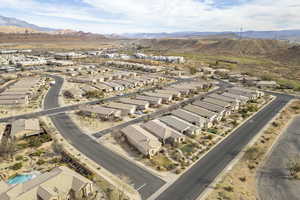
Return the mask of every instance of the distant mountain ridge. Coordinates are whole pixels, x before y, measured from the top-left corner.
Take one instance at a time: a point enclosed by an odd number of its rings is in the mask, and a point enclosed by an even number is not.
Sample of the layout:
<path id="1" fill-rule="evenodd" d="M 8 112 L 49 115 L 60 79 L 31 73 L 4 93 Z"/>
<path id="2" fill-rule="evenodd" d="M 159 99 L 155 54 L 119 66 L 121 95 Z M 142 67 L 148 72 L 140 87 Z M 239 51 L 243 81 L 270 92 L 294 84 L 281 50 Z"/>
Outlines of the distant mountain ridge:
<path id="1" fill-rule="evenodd" d="M 12 27 L 27 28 L 32 29 L 38 31 L 45 32 L 54 31 L 58 31 L 59 29 L 50 28 L 46 27 L 42 27 L 29 23 L 25 21 L 14 18 L 7 17 L 3 16 L 0 16 L 0 26 Z"/>
<path id="2" fill-rule="evenodd" d="M 242 32 L 232 32 L 228 31 L 224 32 L 182 32 L 164 33 L 166 32 L 158 33 L 127 33 L 120 35 L 127 38 L 155 39 L 156 38 L 188 38 L 218 36 L 222 37 L 223 36 L 231 36 L 232 38 L 243 37 L 247 38 L 266 39 L 273 39 L 284 40 L 299 41 L 300 43 L 300 30 L 281 30 L 277 31 L 247 31 L 240 33 Z"/>
<path id="3" fill-rule="evenodd" d="M 43 34 L 60 35 L 65 35 L 81 37 L 95 37 L 93 36 L 99 37 L 99 36 L 103 37 L 103 35 L 90 33 L 86 33 L 86 32 L 67 29 L 58 29 L 46 27 L 41 27 L 27 22 L 19 19 L 2 16 L 0 16 L 0 33 L 9 34 L 28 34 L 39 33 Z"/>

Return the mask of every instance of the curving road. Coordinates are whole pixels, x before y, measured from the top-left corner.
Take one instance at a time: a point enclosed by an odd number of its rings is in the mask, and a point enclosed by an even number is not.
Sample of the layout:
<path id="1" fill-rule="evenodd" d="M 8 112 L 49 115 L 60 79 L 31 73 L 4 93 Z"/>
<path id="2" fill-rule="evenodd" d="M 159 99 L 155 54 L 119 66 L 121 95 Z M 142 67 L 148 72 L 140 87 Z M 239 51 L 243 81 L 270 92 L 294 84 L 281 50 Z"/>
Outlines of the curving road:
<path id="1" fill-rule="evenodd" d="M 68 115 L 64 113 L 60 113 L 55 115 L 51 115 L 50 118 L 57 129 L 64 138 L 69 142 L 77 149 L 98 164 L 108 170 L 113 174 L 118 175 L 124 175 L 128 177 L 136 189 L 139 188 L 139 192 L 142 198 L 146 199 L 163 185 L 166 183 L 163 180 L 153 175 L 147 171 L 137 166 L 131 162 L 125 159 L 111 151 L 106 148 L 81 131 L 74 122 L 70 119 Z M 52 76 L 56 81 L 55 85 L 51 88 L 45 98 L 45 108 L 48 109 L 59 107 L 58 101 L 58 97 L 61 87 L 63 83 L 63 79 L 56 76 Z"/>
<path id="2" fill-rule="evenodd" d="M 77 104 L 66 106 L 60 106 L 58 102 L 58 96 L 62 87 L 64 81 L 61 77 L 53 75 L 47 75 L 54 79 L 56 83 L 51 87 L 46 96 L 44 100 L 44 110 L 42 111 L 35 112 L 31 113 L 23 114 L 15 116 L 3 118 L 0 119 L 0 123 L 5 122 L 21 119 L 35 118 L 47 115 L 52 115 L 66 112 L 78 109 L 78 106 L 84 104 L 91 104 L 89 105 L 97 104 L 101 102 L 113 101 L 122 97 L 129 97 L 137 94 L 140 92 L 150 91 L 154 89 L 155 88 L 149 88 L 143 89 L 139 91 L 131 93 L 127 93 L 121 96 L 117 96 L 104 98 L 100 100 L 97 100 L 84 103 Z M 194 79 L 175 79 L 176 81 L 172 83 L 167 84 L 166 86 L 192 81 Z"/>
<path id="3" fill-rule="evenodd" d="M 197 198 L 217 176 L 242 150 L 250 141 L 279 111 L 282 108 L 287 104 L 291 97 L 280 96 L 266 107 L 255 115 L 249 120 L 240 127 L 213 149 L 200 160 L 188 171 L 184 174 L 173 184 L 166 190 L 158 196 L 157 200 L 193 200 Z"/>
<path id="4" fill-rule="evenodd" d="M 132 182 L 135 188 L 140 188 L 139 192 L 144 200 L 166 183 L 159 178 L 153 175 L 147 171 L 139 167 L 133 163 L 125 159 L 106 148 L 87 135 L 81 132 L 80 130 L 68 116 L 67 114 L 62 113 L 56 115 L 50 116 L 52 121 L 61 135 L 71 143 L 74 147 L 94 161 L 111 172 L 112 174 L 119 175 L 124 175 L 128 177 Z"/>
<path id="5" fill-rule="evenodd" d="M 264 166 L 259 171 L 257 175 L 257 187 L 259 195 L 261 200 L 300 200 L 300 180 L 293 180 L 289 179 L 288 175 L 289 175 L 286 165 L 291 157 L 300 154 L 300 117 L 296 117 L 289 126 L 284 132 L 278 142 L 274 147 Z"/>
<path id="6" fill-rule="evenodd" d="M 282 108 L 287 104 L 289 100 L 293 98 L 292 96 L 280 94 L 274 94 L 278 98 L 267 106 L 234 132 L 199 161 L 168 188 L 158 196 L 157 200 L 193 200 L 197 198 L 216 177 L 237 155 L 249 142 L 278 112 Z M 90 137 L 83 133 L 64 112 L 76 109 L 78 105 L 59 107 L 58 101 L 58 97 L 63 81 L 60 77 L 52 76 L 56 80 L 56 84 L 50 88 L 49 92 L 46 96 L 44 106 L 47 110 L 39 112 L 6 118 L 0 119 L 1 122 L 13 119 L 35 117 L 45 115 L 49 115 L 54 124 L 60 133 L 73 145 L 80 151 L 99 164 L 115 174 L 125 175 L 129 177 L 136 188 L 138 188 L 143 199 L 146 199 L 166 183 L 164 181 L 116 154 L 96 142 Z M 121 97 L 112 97 L 104 100 L 107 101 Z M 100 101 L 89 102 L 91 105 Z"/>

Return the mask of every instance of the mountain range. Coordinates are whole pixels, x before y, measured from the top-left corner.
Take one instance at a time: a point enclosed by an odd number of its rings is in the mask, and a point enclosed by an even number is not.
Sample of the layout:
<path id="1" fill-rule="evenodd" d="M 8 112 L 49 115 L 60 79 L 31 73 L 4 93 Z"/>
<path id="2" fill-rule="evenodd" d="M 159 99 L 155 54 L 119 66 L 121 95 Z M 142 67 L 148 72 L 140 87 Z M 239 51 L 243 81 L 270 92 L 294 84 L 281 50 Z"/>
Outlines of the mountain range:
<path id="1" fill-rule="evenodd" d="M 127 33 L 120 35 L 127 38 L 140 38 L 145 39 L 166 38 L 198 38 L 213 37 L 238 38 L 242 37 L 245 38 L 266 39 L 287 40 L 292 41 L 296 41 L 300 42 L 300 30 L 281 30 L 277 31 L 256 31 L 234 32 L 229 32 L 231 31 L 223 32 L 180 32 L 164 33 L 166 32 L 158 33 Z"/>
<path id="2" fill-rule="evenodd" d="M 53 31 L 57 31 L 60 29 L 49 28 L 45 27 L 41 27 L 27 22 L 25 21 L 14 18 L 7 17 L 3 16 L 0 16 L 0 26 L 11 27 L 26 28 L 37 31 L 46 32 Z"/>
<path id="3" fill-rule="evenodd" d="M 107 35 L 108 37 L 115 38 L 135 38 L 148 39 L 171 38 L 238 38 L 242 37 L 244 38 L 267 39 L 286 40 L 296 42 L 300 42 L 300 30 L 282 30 L 278 31 L 256 31 L 234 32 L 227 31 L 223 32 L 194 32 L 190 31 L 182 32 L 174 32 L 168 33 L 164 32 L 160 33 L 128 33 L 117 35 Z M 38 32 L 54 34 L 76 34 L 80 33 L 80 35 L 86 33 L 79 31 L 57 29 L 48 27 L 43 27 L 35 25 L 19 19 L 2 16 L 0 16 L 0 32 L 5 33 L 36 33 Z"/>

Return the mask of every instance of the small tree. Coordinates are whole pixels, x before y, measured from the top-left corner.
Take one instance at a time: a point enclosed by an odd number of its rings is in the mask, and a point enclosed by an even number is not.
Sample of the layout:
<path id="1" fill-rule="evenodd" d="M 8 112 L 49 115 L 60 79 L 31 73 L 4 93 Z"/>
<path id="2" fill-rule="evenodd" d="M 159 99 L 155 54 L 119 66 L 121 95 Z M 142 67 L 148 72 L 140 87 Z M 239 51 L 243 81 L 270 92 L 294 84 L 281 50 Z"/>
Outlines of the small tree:
<path id="1" fill-rule="evenodd" d="M 16 152 L 16 145 L 15 140 L 12 140 L 6 137 L 4 137 L 1 142 L 0 145 L 0 156 L 2 156 L 6 158 L 13 158 L 13 157 Z"/>
<path id="2" fill-rule="evenodd" d="M 17 163 L 16 163 L 10 167 L 12 170 L 18 170 L 22 168 L 22 166 L 23 166 L 21 162 Z"/>
<path id="3" fill-rule="evenodd" d="M 287 168 L 291 177 L 296 178 L 298 178 L 297 175 L 300 171 L 300 156 L 298 155 L 299 156 L 295 156 L 289 159 L 289 161 L 287 163 Z"/>
<path id="4" fill-rule="evenodd" d="M 263 153 L 260 148 L 256 147 L 251 147 L 247 149 L 245 153 L 245 159 L 249 161 L 253 161 L 259 158 Z"/>

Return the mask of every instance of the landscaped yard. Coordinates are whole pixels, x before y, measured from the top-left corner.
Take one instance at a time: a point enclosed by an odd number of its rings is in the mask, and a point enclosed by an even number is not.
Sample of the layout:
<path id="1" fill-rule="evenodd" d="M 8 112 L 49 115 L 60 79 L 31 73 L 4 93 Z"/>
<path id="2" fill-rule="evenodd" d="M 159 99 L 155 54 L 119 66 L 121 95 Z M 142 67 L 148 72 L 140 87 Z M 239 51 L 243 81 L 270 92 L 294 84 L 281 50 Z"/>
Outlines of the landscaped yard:
<path id="1" fill-rule="evenodd" d="M 156 155 L 152 158 L 151 158 L 150 162 L 153 166 L 154 167 L 158 169 L 159 170 L 163 170 L 161 171 L 167 170 L 171 170 L 175 168 L 176 167 L 175 163 L 174 163 L 164 155 L 160 153 Z"/>

